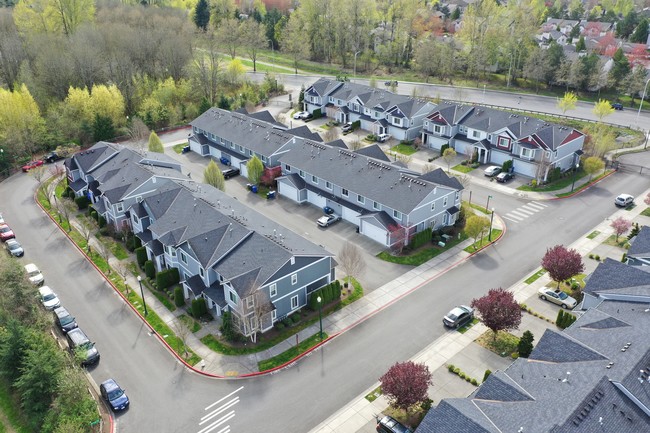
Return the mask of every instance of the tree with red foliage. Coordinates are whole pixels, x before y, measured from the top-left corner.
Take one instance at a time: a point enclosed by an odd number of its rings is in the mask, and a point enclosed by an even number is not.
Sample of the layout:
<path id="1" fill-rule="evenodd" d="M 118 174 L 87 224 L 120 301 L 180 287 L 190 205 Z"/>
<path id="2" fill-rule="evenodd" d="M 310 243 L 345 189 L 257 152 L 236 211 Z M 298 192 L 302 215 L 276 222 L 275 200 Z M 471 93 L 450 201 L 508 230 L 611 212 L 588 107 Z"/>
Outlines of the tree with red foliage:
<path id="1" fill-rule="evenodd" d="M 650 193 L 648 193 L 644 199 L 644 202 L 645 204 L 650 206 Z"/>
<path id="2" fill-rule="evenodd" d="M 401 225 L 396 225 L 392 224 L 388 226 L 389 236 L 389 244 L 392 251 L 397 254 L 400 254 L 407 243 L 407 231 L 405 227 Z"/>
<path id="3" fill-rule="evenodd" d="M 616 242 L 618 242 L 619 236 L 629 231 L 632 225 L 632 221 L 628 220 L 621 216 L 612 221 L 610 226 L 614 229 L 616 237 Z"/>
<path id="4" fill-rule="evenodd" d="M 541 265 L 549 274 L 554 281 L 557 282 L 557 288 L 559 291 L 560 282 L 564 281 L 584 271 L 584 265 L 580 255 L 575 249 L 568 249 L 561 245 L 557 245 L 548 249 L 542 260 Z"/>
<path id="5" fill-rule="evenodd" d="M 417 364 L 411 361 L 401 363 L 396 363 L 379 379 L 381 384 L 382 393 L 388 397 L 391 405 L 406 411 L 415 404 L 423 402 L 428 399 L 428 388 L 432 383 L 432 376 L 428 368 L 425 364 Z"/>
<path id="6" fill-rule="evenodd" d="M 477 299 L 472 300 L 471 307 L 477 309 L 482 323 L 493 331 L 495 340 L 498 331 L 517 328 L 521 322 L 522 313 L 520 305 L 516 301 L 512 293 L 501 288 L 497 289 L 490 289 L 487 295 Z"/>
<path id="7" fill-rule="evenodd" d="M 276 181 L 277 177 L 281 176 L 281 166 L 277 166 L 275 167 L 265 168 L 261 177 L 260 178 L 260 183 L 267 186 L 275 188 L 277 186 Z"/>

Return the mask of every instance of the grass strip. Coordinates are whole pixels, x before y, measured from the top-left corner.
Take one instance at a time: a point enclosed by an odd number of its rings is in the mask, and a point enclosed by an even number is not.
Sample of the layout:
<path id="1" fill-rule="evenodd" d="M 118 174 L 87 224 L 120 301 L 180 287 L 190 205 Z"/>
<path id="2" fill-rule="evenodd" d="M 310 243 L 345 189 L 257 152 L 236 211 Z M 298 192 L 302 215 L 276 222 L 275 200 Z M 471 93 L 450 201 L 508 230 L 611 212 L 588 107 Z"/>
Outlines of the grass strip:
<path id="1" fill-rule="evenodd" d="M 527 278 L 524 282 L 527 284 L 531 284 L 538 279 L 547 272 L 545 271 L 547 270 L 541 269 L 539 271 Z"/>
<path id="2" fill-rule="evenodd" d="M 286 363 L 315 346 L 328 337 L 326 333 L 323 333 L 323 337 L 321 341 L 319 333 L 317 333 L 302 341 L 297 345 L 271 358 L 258 362 L 258 367 L 259 371 L 266 371 Z"/>
<path id="3" fill-rule="evenodd" d="M 435 246 L 428 248 L 421 249 L 410 255 L 401 255 L 399 256 L 393 255 L 388 251 L 382 251 L 376 256 L 380 259 L 388 262 L 412 266 L 418 266 L 455 246 L 461 242 L 467 239 L 467 236 L 462 232 L 460 238 L 456 237 L 445 244 L 445 247 L 441 247 Z"/>
<path id="4" fill-rule="evenodd" d="M 185 314 L 178 316 L 178 319 L 193 333 L 195 333 L 199 331 L 202 327 L 199 322 Z"/>
<path id="5" fill-rule="evenodd" d="M 480 239 L 464 249 L 465 252 L 471 253 L 475 252 L 481 248 L 488 245 L 492 242 L 487 235 Z M 491 239 L 497 239 L 502 231 L 498 229 L 493 229 L 491 233 Z"/>
<path id="6" fill-rule="evenodd" d="M 389 150 L 405 155 L 411 155 L 417 152 L 417 150 L 413 145 L 399 144 L 394 146 Z"/>
<path id="7" fill-rule="evenodd" d="M 593 239 L 599 235 L 600 233 L 600 231 L 596 231 L 598 230 L 594 231 L 587 236 L 587 239 Z"/>
<path id="8" fill-rule="evenodd" d="M 468 173 L 474 170 L 475 169 L 467 165 L 466 165 L 459 164 L 451 168 L 453 170 L 464 173 Z"/>

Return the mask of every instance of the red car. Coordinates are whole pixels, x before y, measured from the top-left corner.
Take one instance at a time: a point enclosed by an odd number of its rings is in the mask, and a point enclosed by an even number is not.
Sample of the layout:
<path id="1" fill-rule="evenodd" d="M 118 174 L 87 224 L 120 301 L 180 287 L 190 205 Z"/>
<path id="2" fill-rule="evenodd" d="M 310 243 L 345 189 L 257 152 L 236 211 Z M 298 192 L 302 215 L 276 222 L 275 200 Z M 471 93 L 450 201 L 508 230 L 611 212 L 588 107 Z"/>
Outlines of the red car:
<path id="1" fill-rule="evenodd" d="M 0 226 L 0 240 L 3 242 L 7 241 L 7 240 L 15 238 L 15 236 L 13 232 L 9 226 L 5 224 L 1 225 Z"/>
<path id="2" fill-rule="evenodd" d="M 26 164 L 22 167 L 22 171 L 25 172 L 27 172 L 32 169 L 43 165 L 45 163 L 41 160 L 35 160 Z"/>

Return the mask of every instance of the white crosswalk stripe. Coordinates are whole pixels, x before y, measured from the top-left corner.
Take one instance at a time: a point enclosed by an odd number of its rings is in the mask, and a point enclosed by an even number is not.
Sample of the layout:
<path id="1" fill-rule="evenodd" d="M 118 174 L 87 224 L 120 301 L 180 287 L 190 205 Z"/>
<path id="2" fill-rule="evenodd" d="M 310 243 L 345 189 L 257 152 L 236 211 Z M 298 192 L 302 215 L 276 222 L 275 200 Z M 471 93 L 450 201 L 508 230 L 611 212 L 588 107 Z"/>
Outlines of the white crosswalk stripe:
<path id="1" fill-rule="evenodd" d="M 532 216 L 548 207 L 547 205 L 539 202 L 531 201 L 509 212 L 502 216 L 505 219 L 516 223 L 524 221 L 528 217 Z"/>
<path id="2" fill-rule="evenodd" d="M 230 433 L 230 425 L 223 425 L 236 416 L 233 407 L 240 402 L 239 396 L 234 396 L 245 387 L 242 386 L 234 391 L 206 407 L 205 407 L 204 411 L 210 411 L 201 418 L 198 424 L 200 427 L 209 422 L 210 423 L 197 432 L 200 433 L 209 433 L 216 429 L 221 427 L 221 429 L 213 433 Z M 217 416 L 217 419 L 213 421 Z"/>
<path id="3" fill-rule="evenodd" d="M 530 205 L 537 206 L 541 208 L 545 208 L 549 206 L 548 205 L 534 201 L 532 201 L 528 203 Z"/>

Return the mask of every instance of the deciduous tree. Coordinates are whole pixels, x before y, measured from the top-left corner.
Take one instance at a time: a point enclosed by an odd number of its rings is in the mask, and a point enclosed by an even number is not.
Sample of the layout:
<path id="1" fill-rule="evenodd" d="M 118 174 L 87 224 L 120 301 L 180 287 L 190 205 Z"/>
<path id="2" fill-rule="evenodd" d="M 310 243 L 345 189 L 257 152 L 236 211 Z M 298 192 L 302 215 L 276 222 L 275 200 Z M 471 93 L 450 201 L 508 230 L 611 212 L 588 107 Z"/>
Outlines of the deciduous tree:
<path id="1" fill-rule="evenodd" d="M 163 153 L 164 153 L 164 148 L 160 139 L 156 133 L 154 132 L 156 131 L 151 131 L 148 142 L 148 149 L 150 152 Z"/>
<path id="2" fill-rule="evenodd" d="M 222 191 L 225 191 L 225 180 L 223 174 L 217 165 L 214 160 L 211 160 L 204 171 L 204 183 L 211 185 L 216 188 Z"/>
<path id="3" fill-rule="evenodd" d="M 575 109 L 577 102 L 577 95 L 573 92 L 565 92 L 563 98 L 558 101 L 558 106 L 562 111 L 563 114 L 566 114 L 567 111 Z"/>
<path id="4" fill-rule="evenodd" d="M 468 218 L 467 219 L 464 230 L 465 234 L 469 237 L 473 239 L 475 243 L 486 234 L 489 228 L 490 221 L 487 217 L 483 217 L 478 215 L 473 215 Z M 476 249 L 476 245 L 474 243 L 474 249 Z"/>
<path id="5" fill-rule="evenodd" d="M 450 172 L 450 166 L 452 162 L 453 162 L 457 155 L 456 151 L 453 148 L 449 147 L 444 150 L 442 157 L 446 164 L 447 165 L 448 173 Z"/>
<path id="6" fill-rule="evenodd" d="M 632 221 L 628 220 L 621 216 L 613 220 L 610 225 L 614 230 L 616 237 L 616 242 L 618 242 L 619 237 L 629 231 L 632 226 Z"/>
<path id="7" fill-rule="evenodd" d="M 604 161 L 601 158 L 594 156 L 585 159 L 583 166 L 584 171 L 589 175 L 589 180 L 591 180 L 592 176 L 597 173 L 604 169 L 605 165 Z"/>
<path id="8" fill-rule="evenodd" d="M 482 323 L 493 331 L 495 340 L 498 331 L 513 329 L 517 328 L 521 322 L 521 318 L 522 314 L 520 305 L 516 301 L 512 293 L 501 288 L 497 289 L 490 289 L 487 295 L 477 299 L 472 300 L 471 306 L 477 309 Z"/>
<path id="9" fill-rule="evenodd" d="M 251 183 L 256 185 L 259 184 L 262 175 L 264 171 L 264 166 L 260 159 L 256 155 L 252 155 L 254 156 L 247 162 L 246 166 L 247 168 L 248 178 L 251 182 Z"/>
<path id="10" fill-rule="evenodd" d="M 293 61 L 294 70 L 296 75 L 298 72 L 298 62 L 308 56 L 309 50 L 308 44 L 306 44 L 303 37 L 304 29 L 303 23 L 297 17 L 292 14 L 289 19 L 286 26 L 283 30 L 280 38 L 281 50 L 289 55 Z"/>
<path id="11" fill-rule="evenodd" d="M 549 274 L 553 281 L 557 282 L 558 291 L 560 283 L 584 271 L 584 265 L 580 255 L 575 249 L 568 249 L 562 245 L 557 245 L 547 250 L 541 261 L 541 265 Z"/>
<path id="12" fill-rule="evenodd" d="M 424 364 L 418 364 L 411 361 L 394 364 L 384 375 L 379 378 L 381 385 L 382 393 L 388 397 L 391 405 L 406 411 L 413 406 L 424 401 L 428 398 L 428 389 L 432 382 L 432 376 L 428 367 Z"/>
<path id="13" fill-rule="evenodd" d="M 0 87 L 0 140 L 6 153 L 5 157 L 12 159 L 19 155 L 32 156 L 36 151 L 43 135 L 45 123 L 42 117 L 38 106 L 26 86 L 23 84 L 11 92 Z"/>
<path id="14" fill-rule="evenodd" d="M 360 249 L 355 245 L 349 242 L 346 242 L 338 255 L 338 261 L 341 268 L 345 273 L 348 280 L 348 287 L 351 283 L 350 278 L 356 278 L 365 270 L 366 264 Z"/>
<path id="15" fill-rule="evenodd" d="M 614 108 L 612 108 L 611 103 L 607 100 L 599 99 L 599 101 L 595 103 L 593 113 L 598 117 L 599 121 L 602 121 L 604 117 L 608 116 L 614 112 Z"/>

